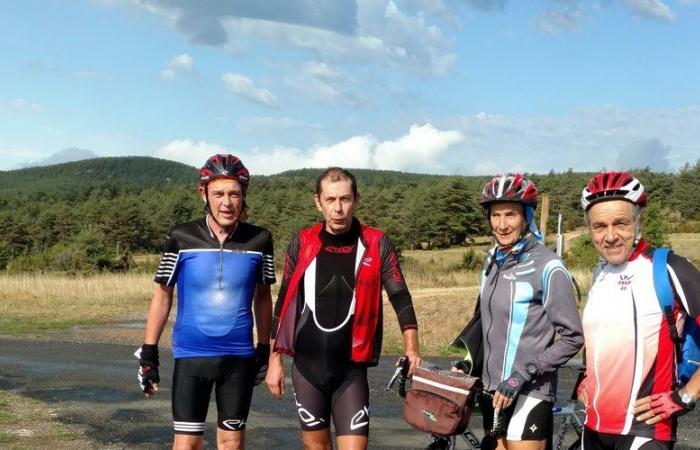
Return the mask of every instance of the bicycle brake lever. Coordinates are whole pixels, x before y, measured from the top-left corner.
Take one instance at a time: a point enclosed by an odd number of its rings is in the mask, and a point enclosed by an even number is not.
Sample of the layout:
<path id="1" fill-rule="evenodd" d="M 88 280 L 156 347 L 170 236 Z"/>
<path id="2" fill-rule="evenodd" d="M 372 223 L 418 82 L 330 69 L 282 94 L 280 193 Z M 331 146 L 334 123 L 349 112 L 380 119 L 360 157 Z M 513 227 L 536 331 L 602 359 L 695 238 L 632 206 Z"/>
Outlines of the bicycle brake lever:
<path id="1" fill-rule="evenodd" d="M 389 382 L 386 387 L 387 391 L 391 389 L 400 375 L 407 369 L 407 362 L 408 360 L 406 356 L 404 356 L 399 359 L 398 365 L 395 370 Z"/>

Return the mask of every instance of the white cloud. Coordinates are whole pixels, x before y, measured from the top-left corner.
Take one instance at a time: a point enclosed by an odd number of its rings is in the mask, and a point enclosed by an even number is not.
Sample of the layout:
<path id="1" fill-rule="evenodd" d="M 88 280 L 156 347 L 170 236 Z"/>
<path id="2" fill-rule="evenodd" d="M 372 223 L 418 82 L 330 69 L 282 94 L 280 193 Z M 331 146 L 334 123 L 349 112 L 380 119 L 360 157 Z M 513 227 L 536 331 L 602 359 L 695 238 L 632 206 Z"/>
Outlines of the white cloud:
<path id="1" fill-rule="evenodd" d="M 170 80 L 175 79 L 178 72 L 194 73 L 194 59 L 189 55 L 185 53 L 173 57 L 161 71 L 160 74 L 162 79 Z"/>
<path id="2" fill-rule="evenodd" d="M 314 51 L 314 58 L 326 61 L 344 61 L 369 62 L 383 66 L 396 66 L 427 74 L 442 74 L 450 71 L 456 60 L 456 55 L 452 50 L 452 40 L 444 35 L 440 27 L 455 24 L 455 14 L 449 15 L 442 0 L 421 0 L 415 3 L 424 8 L 411 13 L 403 11 L 394 0 L 274 0 L 263 2 L 256 0 L 242 0 L 235 2 L 205 2 L 162 0 L 121 0 L 124 5 L 141 8 L 164 17 L 195 44 L 219 46 L 236 45 L 247 39 L 267 41 L 284 48 L 296 48 Z M 482 8 L 489 9 L 484 0 L 473 0 Z M 119 0 L 110 0 L 109 5 Z"/>
<path id="3" fill-rule="evenodd" d="M 251 79 L 240 74 L 230 72 L 224 74 L 221 78 L 224 83 L 225 88 L 229 91 L 241 97 L 266 106 L 271 107 L 277 106 L 277 98 L 268 90 L 263 88 L 257 87 Z"/>
<path id="4" fill-rule="evenodd" d="M 160 158 L 177 161 L 197 167 L 200 167 L 205 160 L 211 155 L 219 153 L 230 153 L 224 146 L 203 141 L 196 141 L 188 139 L 174 140 L 169 143 L 155 152 L 153 156 Z"/>
<path id="5" fill-rule="evenodd" d="M 643 18 L 670 22 L 674 21 L 675 16 L 670 7 L 661 0 L 624 0 L 624 3 L 636 14 Z"/>
<path id="6" fill-rule="evenodd" d="M 281 146 L 275 146 L 271 148 L 255 148 L 248 150 L 236 150 L 236 155 L 240 157 L 253 174 L 270 174 L 287 170 L 312 167 L 319 168 L 337 165 L 354 168 L 389 169 L 439 173 L 453 173 L 452 168 L 441 159 L 448 149 L 463 139 L 459 131 L 441 131 L 429 124 L 412 126 L 407 134 L 394 140 L 380 142 L 371 134 L 357 135 L 330 145 L 317 145 L 304 149 Z M 210 154 L 230 152 L 222 145 L 201 141 L 184 139 L 173 141 L 155 152 L 154 156 L 178 161 L 198 167 Z"/>
<path id="7" fill-rule="evenodd" d="M 23 98 L 14 98 L 16 99 L 11 99 L 4 102 L 0 104 L 0 108 L 15 112 L 28 113 L 35 113 L 43 111 L 44 107 L 41 105 Z"/>
<path id="8" fill-rule="evenodd" d="M 443 172 L 450 168 L 443 162 L 443 156 L 448 149 L 464 140 L 464 135 L 458 131 L 439 131 L 429 123 L 421 126 L 417 125 L 411 126 L 408 134 L 396 140 L 383 142 L 377 146 L 374 157 L 375 166 L 385 169 L 403 170 L 427 172 Z"/>

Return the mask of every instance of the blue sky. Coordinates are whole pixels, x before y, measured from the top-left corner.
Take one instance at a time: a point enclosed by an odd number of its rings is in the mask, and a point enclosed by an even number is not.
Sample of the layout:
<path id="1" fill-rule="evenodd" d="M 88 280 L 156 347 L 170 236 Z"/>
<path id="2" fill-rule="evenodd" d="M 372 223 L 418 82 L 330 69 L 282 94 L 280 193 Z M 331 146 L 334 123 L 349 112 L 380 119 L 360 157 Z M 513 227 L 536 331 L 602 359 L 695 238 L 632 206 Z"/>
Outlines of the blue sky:
<path id="1" fill-rule="evenodd" d="M 198 166 L 213 152 L 237 153 L 254 173 L 268 174 L 296 168 L 336 165 L 429 173 L 488 174 L 510 171 L 589 170 L 644 167 L 672 171 L 700 157 L 700 0 L 230 0 L 28 0 L 5 4 L 0 26 L 0 171 L 88 156 L 151 155 Z"/>

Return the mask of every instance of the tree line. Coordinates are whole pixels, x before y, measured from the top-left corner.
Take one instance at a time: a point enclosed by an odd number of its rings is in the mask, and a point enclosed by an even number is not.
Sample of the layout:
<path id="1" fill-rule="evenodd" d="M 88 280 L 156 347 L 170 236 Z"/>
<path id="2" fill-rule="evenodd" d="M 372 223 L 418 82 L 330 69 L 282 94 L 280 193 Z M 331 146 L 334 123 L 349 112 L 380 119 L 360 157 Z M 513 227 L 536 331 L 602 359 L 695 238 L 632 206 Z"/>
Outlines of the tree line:
<path id="1" fill-rule="evenodd" d="M 133 268 L 132 256 L 141 253 L 158 253 L 169 229 L 174 225 L 205 215 L 203 204 L 197 194 L 196 169 L 182 164 L 151 158 L 101 158 L 86 161 L 0 173 L 0 269 L 16 271 L 37 271 L 86 272 L 104 270 L 127 270 Z M 383 229 L 401 249 L 460 245 L 488 232 L 478 196 L 488 177 L 438 176 L 358 169 L 353 171 L 357 178 L 361 199 L 356 215 L 364 222 Z M 270 229 L 275 239 L 275 253 L 280 256 L 294 232 L 319 220 L 320 216 L 313 205 L 313 193 L 319 169 L 304 169 L 271 176 L 253 176 L 247 200 L 250 222 Z M 647 169 L 635 171 L 655 201 L 663 207 L 664 217 L 680 231 L 695 231 L 700 217 L 700 160 L 693 165 L 687 165 L 676 174 L 654 173 Z M 555 230 L 557 212 L 565 216 L 565 229 L 569 230 L 584 224 L 578 201 L 581 191 L 591 174 L 570 171 L 531 176 L 540 190 L 550 195 L 550 232 Z"/>

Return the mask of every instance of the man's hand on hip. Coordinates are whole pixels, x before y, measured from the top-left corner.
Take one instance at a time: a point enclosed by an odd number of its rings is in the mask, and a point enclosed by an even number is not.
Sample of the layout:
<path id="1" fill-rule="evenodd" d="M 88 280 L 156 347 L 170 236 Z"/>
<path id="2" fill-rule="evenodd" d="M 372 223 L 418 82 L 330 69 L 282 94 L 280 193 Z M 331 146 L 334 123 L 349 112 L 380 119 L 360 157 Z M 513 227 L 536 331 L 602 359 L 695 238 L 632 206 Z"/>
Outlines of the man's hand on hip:
<path id="1" fill-rule="evenodd" d="M 693 410 L 695 404 L 687 405 L 681 401 L 680 391 L 669 391 L 663 393 L 651 395 L 638 400 L 635 403 L 634 413 L 637 421 L 645 421 L 646 424 L 652 425 L 672 417 L 676 417 L 681 416 Z"/>

